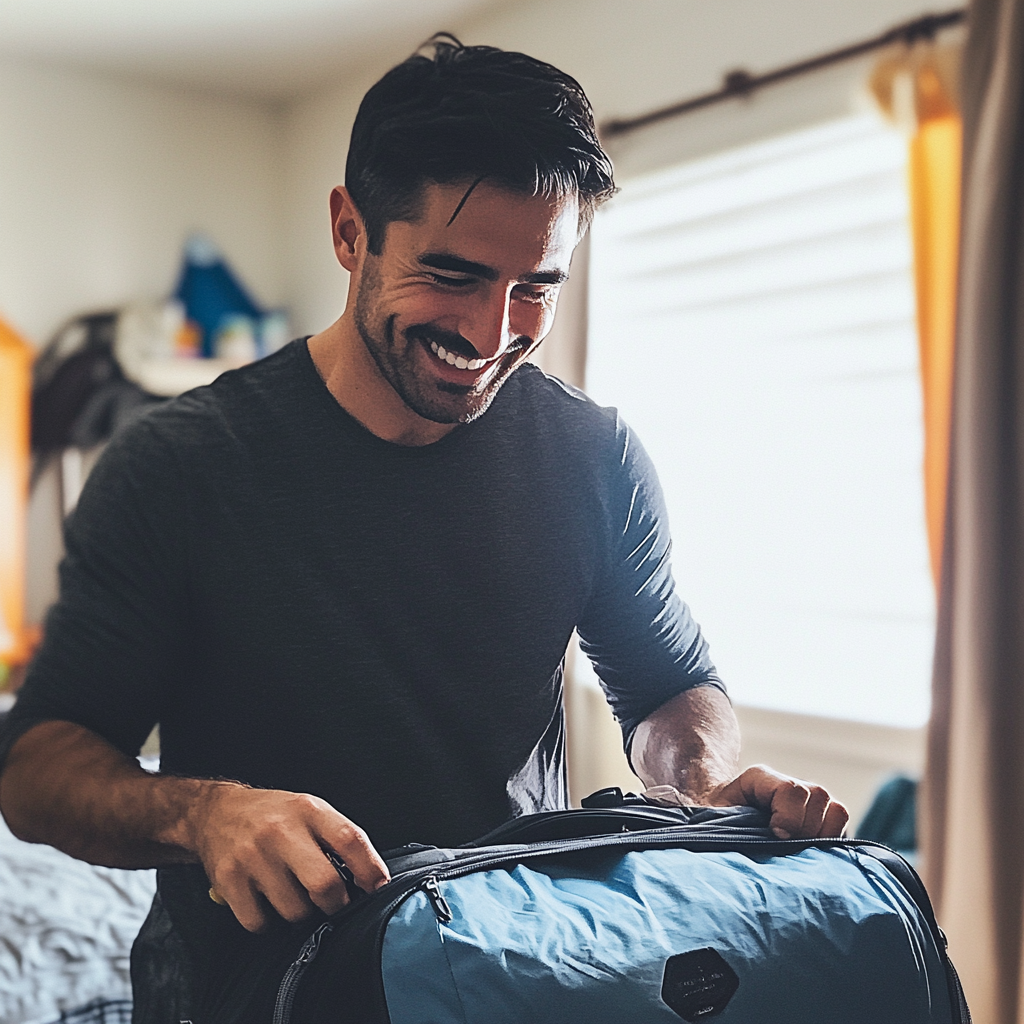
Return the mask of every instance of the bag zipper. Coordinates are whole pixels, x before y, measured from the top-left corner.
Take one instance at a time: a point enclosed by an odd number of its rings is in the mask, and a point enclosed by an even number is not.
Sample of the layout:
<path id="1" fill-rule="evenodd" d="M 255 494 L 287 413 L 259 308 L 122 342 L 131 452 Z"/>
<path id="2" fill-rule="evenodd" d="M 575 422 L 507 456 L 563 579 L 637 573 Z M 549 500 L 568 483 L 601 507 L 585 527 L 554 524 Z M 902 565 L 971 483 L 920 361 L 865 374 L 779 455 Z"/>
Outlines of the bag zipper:
<path id="1" fill-rule="evenodd" d="M 311 962 L 316 958 L 324 935 L 334 929 L 330 922 L 323 922 L 306 941 L 302 947 L 297 958 L 288 968 L 279 987 L 272 1020 L 272 1024 L 288 1024 L 291 1018 L 291 1013 L 299 982 Z"/>
<path id="2" fill-rule="evenodd" d="M 439 923 L 446 924 L 452 922 L 453 916 L 450 906 L 440 890 L 437 877 L 432 875 L 424 879 L 419 888 L 427 895 Z"/>

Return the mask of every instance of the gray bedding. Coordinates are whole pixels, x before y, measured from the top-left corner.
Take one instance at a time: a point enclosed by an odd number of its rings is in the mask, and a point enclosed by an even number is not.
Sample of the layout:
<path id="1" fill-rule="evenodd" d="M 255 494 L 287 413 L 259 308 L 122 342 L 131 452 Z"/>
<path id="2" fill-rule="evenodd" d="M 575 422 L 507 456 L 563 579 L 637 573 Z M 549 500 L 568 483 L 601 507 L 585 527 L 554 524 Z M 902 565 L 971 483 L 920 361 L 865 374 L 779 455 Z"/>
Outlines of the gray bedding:
<path id="1" fill-rule="evenodd" d="M 95 867 L 73 859 L 49 847 L 17 841 L 0 818 L 0 1024 L 43 1024 L 99 998 L 113 1000 L 130 998 L 129 953 L 133 940 L 149 908 L 155 888 L 155 872 Z"/>

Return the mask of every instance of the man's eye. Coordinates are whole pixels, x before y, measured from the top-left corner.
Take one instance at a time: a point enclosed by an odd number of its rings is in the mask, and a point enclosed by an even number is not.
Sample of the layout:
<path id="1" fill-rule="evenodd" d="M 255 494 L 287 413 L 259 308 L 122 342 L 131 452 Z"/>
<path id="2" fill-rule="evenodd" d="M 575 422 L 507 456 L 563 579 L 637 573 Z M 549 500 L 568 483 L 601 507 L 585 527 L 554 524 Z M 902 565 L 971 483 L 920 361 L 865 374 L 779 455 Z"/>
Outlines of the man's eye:
<path id="1" fill-rule="evenodd" d="M 474 279 L 470 278 L 461 278 L 451 277 L 434 273 L 428 275 L 434 282 L 445 286 L 460 287 L 472 284 Z"/>
<path id="2" fill-rule="evenodd" d="M 549 292 L 545 289 L 537 290 L 521 289 L 516 289 L 515 294 L 517 298 L 530 302 L 539 303 L 545 301 Z"/>

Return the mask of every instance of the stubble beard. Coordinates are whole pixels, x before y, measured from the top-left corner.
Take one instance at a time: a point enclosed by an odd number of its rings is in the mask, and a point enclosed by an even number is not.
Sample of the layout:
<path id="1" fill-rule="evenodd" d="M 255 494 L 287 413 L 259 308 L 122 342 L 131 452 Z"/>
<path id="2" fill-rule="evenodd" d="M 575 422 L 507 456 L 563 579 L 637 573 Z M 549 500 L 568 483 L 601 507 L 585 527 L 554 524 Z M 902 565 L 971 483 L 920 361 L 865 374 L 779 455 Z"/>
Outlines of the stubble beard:
<path id="1" fill-rule="evenodd" d="M 467 385 L 461 385 L 425 375 L 417 365 L 417 348 L 421 346 L 421 339 L 448 334 L 428 323 L 413 325 L 396 335 L 397 314 L 387 315 L 376 332 L 370 325 L 374 318 L 371 311 L 375 280 L 372 276 L 369 282 L 364 280 L 356 299 L 355 325 L 366 347 L 384 378 L 408 408 L 424 419 L 439 424 L 469 424 L 487 412 L 498 391 L 517 364 L 516 352 L 511 350 L 503 359 L 507 359 L 507 365 L 503 366 L 479 388 Z M 516 351 L 526 346 L 517 343 Z"/>

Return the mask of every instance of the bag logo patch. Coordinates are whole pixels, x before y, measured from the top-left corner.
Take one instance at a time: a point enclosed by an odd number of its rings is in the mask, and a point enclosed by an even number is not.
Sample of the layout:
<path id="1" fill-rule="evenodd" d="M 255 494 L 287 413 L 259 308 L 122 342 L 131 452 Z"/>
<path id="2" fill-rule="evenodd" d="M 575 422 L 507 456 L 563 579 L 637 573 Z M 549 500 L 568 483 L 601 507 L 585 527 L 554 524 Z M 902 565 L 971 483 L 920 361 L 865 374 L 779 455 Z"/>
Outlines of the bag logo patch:
<path id="1" fill-rule="evenodd" d="M 715 1016 L 723 1010 L 739 987 L 739 977 L 718 952 L 711 948 L 703 948 L 672 956 L 666 961 L 661 994 L 661 998 L 675 1013 L 688 1022 L 696 1022 Z"/>

